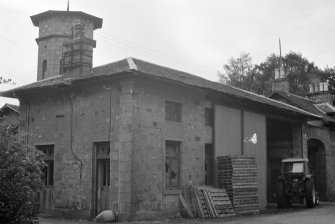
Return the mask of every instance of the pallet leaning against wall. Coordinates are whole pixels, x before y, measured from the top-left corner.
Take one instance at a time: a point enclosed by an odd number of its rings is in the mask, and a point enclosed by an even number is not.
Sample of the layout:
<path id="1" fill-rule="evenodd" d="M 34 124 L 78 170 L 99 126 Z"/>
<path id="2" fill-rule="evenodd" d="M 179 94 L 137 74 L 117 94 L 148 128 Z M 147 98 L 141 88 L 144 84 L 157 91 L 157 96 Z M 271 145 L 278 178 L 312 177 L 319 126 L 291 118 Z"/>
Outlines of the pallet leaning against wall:
<path id="1" fill-rule="evenodd" d="M 190 186 L 192 185 L 183 187 L 183 197 L 192 213 L 192 215 L 188 215 L 193 218 L 210 218 L 223 217 L 227 217 L 235 215 L 232 205 L 230 201 L 227 193 L 225 189 L 219 189 L 211 187 L 205 186 Z"/>

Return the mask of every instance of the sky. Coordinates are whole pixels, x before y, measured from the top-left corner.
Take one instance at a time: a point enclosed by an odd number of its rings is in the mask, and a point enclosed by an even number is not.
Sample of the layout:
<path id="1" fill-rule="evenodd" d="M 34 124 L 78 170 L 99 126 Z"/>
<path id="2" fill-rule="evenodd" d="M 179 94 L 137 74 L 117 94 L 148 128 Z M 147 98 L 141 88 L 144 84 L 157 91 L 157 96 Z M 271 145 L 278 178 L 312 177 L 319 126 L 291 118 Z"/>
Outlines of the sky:
<path id="1" fill-rule="evenodd" d="M 249 53 L 254 64 L 262 62 L 271 54 L 279 54 L 278 39 L 281 38 L 283 56 L 291 51 L 298 52 L 321 68 L 335 66 L 335 1 L 329 0 L 198 0 L 70 0 L 70 11 L 81 11 L 99 17 L 103 19 L 103 27 L 95 31 L 94 38 L 97 42 L 97 46 L 94 50 L 93 66 L 106 64 L 129 57 L 133 57 L 194 74 L 213 81 L 218 81 L 217 71 L 222 71 L 223 65 L 232 57 L 237 57 L 243 52 Z M 6 90 L 30 83 L 35 82 L 37 77 L 37 54 L 38 47 L 34 39 L 38 37 L 38 27 L 34 27 L 29 17 L 48 10 L 66 10 L 68 0 L 0 0 L 0 46 L 1 58 L 0 63 L 1 77 L 10 78 L 17 84 L 13 85 L 0 85 L 0 91 Z M 20 102 L 7 98 L 0 97 L 0 106 L 7 102 L 17 104 Z"/>

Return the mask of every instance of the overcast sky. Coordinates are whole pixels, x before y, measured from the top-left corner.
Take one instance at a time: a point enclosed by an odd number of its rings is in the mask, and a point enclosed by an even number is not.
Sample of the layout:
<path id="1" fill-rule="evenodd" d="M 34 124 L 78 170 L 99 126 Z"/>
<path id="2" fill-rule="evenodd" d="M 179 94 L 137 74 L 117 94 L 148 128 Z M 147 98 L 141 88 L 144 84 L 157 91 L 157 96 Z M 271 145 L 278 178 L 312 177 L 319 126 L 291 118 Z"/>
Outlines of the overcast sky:
<path id="1" fill-rule="evenodd" d="M 307 58 L 322 69 L 327 65 L 333 67 L 335 63 L 335 1 L 329 0 L 194 0 L 70 0 L 70 10 L 81 11 L 103 18 L 103 28 L 95 31 L 94 38 L 97 42 L 97 46 L 94 50 L 93 66 L 110 63 L 130 56 L 198 75 L 213 81 L 218 80 L 217 71 L 222 70 L 222 65 L 227 62 L 230 57 L 236 57 L 242 52 L 250 53 L 253 63 L 259 63 L 265 60 L 272 52 L 278 54 L 278 38 L 281 38 L 283 55 L 290 51 L 301 52 L 303 56 Z M 34 39 L 38 37 L 38 27 L 34 27 L 29 16 L 49 10 L 66 10 L 67 0 L 0 0 L 0 47 L 1 57 L 0 64 L 1 72 L 0 76 L 11 78 L 18 84 L 14 86 L 6 85 L 0 85 L 0 91 L 36 81 L 37 63 L 37 45 Z M 0 98 L 0 106 L 6 102 L 14 102 L 4 98 Z"/>

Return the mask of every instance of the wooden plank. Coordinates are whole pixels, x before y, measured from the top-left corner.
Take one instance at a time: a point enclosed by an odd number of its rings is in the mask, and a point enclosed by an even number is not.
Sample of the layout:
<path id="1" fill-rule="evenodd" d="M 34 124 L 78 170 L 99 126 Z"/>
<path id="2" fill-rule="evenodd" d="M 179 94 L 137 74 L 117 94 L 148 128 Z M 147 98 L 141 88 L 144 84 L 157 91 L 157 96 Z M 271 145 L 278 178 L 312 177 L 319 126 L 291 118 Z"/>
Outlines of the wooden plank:
<path id="1" fill-rule="evenodd" d="M 194 218 L 194 216 L 185 200 L 183 196 L 181 195 L 179 195 L 179 199 L 187 213 L 190 218 Z"/>
<path id="2" fill-rule="evenodd" d="M 208 204 L 213 215 L 213 217 L 218 217 L 218 213 L 213 202 L 213 198 L 211 196 L 209 192 L 209 190 L 210 189 L 206 188 L 203 190 L 206 197 L 206 200 L 208 200 Z"/>
<path id="3" fill-rule="evenodd" d="M 199 210 L 201 217 L 202 218 L 204 219 L 205 217 L 204 212 L 202 208 L 202 207 L 198 194 L 196 187 L 195 187 L 193 188 L 192 189 L 193 193 L 196 199 L 196 200 Z"/>

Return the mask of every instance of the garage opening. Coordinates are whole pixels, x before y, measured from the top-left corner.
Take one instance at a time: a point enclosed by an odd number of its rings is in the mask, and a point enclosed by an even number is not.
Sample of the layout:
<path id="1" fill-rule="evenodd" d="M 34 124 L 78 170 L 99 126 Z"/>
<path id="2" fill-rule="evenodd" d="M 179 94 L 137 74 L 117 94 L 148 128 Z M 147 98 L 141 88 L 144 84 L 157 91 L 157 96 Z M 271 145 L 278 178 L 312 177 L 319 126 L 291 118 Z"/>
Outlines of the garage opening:
<path id="1" fill-rule="evenodd" d="M 267 165 L 268 163 L 267 170 L 267 196 L 268 202 L 272 203 L 276 202 L 275 196 L 276 192 L 277 182 L 277 178 L 281 172 L 281 160 L 287 158 L 293 157 L 293 151 L 292 128 L 292 123 L 287 121 L 272 119 L 267 119 Z"/>
<path id="2" fill-rule="evenodd" d="M 327 174 L 326 167 L 327 169 L 326 154 L 324 145 L 320 140 L 316 139 L 309 139 L 307 143 L 308 143 L 308 157 L 309 161 L 310 171 L 315 177 L 315 185 L 316 191 L 320 193 L 319 194 L 320 200 L 327 200 Z"/>

